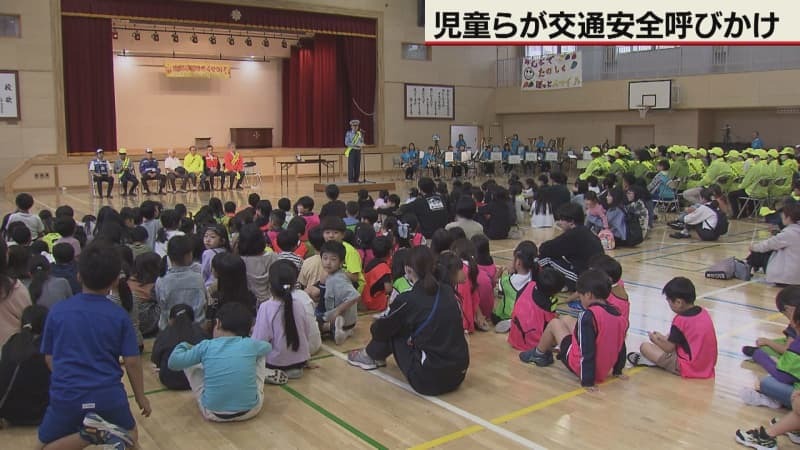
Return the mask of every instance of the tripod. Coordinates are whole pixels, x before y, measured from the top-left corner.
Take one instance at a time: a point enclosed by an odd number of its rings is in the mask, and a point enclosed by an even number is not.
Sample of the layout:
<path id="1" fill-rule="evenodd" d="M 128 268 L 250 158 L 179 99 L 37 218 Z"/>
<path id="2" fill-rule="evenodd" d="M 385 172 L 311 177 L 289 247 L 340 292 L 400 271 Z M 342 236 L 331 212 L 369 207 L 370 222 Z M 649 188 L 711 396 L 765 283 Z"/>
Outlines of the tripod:
<path id="1" fill-rule="evenodd" d="M 365 160 L 366 155 L 363 150 L 363 148 L 362 147 L 361 154 L 361 171 L 362 179 L 359 183 L 364 184 L 370 183 L 372 184 L 376 183 L 376 181 L 370 180 L 367 179 L 366 174 L 366 158 Z"/>

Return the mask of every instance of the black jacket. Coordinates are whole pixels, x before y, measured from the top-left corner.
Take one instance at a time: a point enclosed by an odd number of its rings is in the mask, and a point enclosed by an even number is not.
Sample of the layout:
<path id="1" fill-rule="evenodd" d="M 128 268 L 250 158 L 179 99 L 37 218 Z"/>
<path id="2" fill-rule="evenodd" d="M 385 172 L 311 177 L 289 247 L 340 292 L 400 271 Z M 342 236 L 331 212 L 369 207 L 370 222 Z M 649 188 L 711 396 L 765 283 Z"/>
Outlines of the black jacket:
<path id="1" fill-rule="evenodd" d="M 577 275 L 581 273 L 588 268 L 588 261 L 592 256 L 605 253 L 599 239 L 588 228 L 581 224 L 575 226 L 575 228 L 571 229 L 552 239 L 541 244 L 539 251 L 539 257 L 557 259 L 563 257 L 571 263 Z"/>
<path id="2" fill-rule="evenodd" d="M 422 234 L 428 239 L 432 237 L 434 232 L 438 229 L 443 229 L 449 222 L 449 215 L 446 203 L 439 194 L 433 194 L 417 197 L 413 202 L 403 205 L 400 209 L 400 215 L 408 213 L 412 213 L 417 217 Z"/>

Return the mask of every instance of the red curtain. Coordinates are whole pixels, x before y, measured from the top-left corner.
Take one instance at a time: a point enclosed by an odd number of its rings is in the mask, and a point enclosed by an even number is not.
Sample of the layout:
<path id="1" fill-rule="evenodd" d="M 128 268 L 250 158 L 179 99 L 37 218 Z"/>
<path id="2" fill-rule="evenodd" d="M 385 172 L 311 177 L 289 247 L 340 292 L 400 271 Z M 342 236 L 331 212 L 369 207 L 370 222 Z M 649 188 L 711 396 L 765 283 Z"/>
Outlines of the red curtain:
<path id="1" fill-rule="evenodd" d="M 67 138 L 67 153 L 92 152 L 97 148 L 116 149 L 116 123 L 111 20 L 76 17 L 62 17 L 63 57 Z"/>
<path id="2" fill-rule="evenodd" d="M 366 143 L 371 144 L 375 143 L 374 122 L 376 87 L 377 70 L 376 59 L 376 41 L 372 39 L 355 37 L 342 37 L 343 49 L 342 60 L 346 75 L 349 97 L 346 101 L 350 118 L 359 119 L 364 133 Z"/>
<path id="3" fill-rule="evenodd" d="M 284 60 L 282 75 L 283 139 L 282 145 L 286 147 L 307 147 L 312 145 L 312 139 L 313 119 L 310 113 L 312 109 L 313 87 L 313 57 L 311 48 L 298 49 L 292 46 L 290 59 Z"/>
<path id="4" fill-rule="evenodd" d="M 312 108 L 306 112 L 313 117 L 312 147 L 344 147 L 344 133 L 347 129 L 346 110 L 344 103 L 345 95 L 342 91 L 341 74 L 343 70 L 340 63 L 338 39 L 334 36 L 324 35 L 314 39 L 313 60 L 314 69 L 313 73 Z"/>
<path id="5" fill-rule="evenodd" d="M 375 37 L 377 28 L 376 20 L 371 18 L 355 17 L 338 15 L 256 7 L 182 1 L 150 0 L 61 0 L 62 12 L 102 15 L 131 18 L 150 18 L 210 22 L 234 25 L 249 25 L 263 27 L 282 28 L 288 31 L 304 31 L 333 34 L 338 33 L 361 34 Z"/>

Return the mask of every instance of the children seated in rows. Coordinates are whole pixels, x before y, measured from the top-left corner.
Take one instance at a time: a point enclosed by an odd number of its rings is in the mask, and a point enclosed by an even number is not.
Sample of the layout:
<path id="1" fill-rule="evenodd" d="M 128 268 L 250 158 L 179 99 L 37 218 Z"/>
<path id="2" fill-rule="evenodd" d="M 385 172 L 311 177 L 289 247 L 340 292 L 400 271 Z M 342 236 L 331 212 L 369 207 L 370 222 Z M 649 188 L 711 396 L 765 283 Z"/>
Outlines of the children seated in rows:
<path id="1" fill-rule="evenodd" d="M 515 349 L 523 352 L 531 350 L 537 346 L 548 323 L 558 317 L 555 311 L 558 299 L 554 296 L 564 287 L 565 279 L 562 274 L 551 268 L 545 268 L 538 273 L 536 279 L 526 284 L 519 292 L 509 322 L 508 343 Z"/>
<path id="2" fill-rule="evenodd" d="M 499 268 L 501 273 L 498 285 L 498 298 L 495 302 L 491 317 L 495 325 L 495 332 L 506 333 L 511 327 L 510 320 L 515 303 L 520 293 L 530 281 L 535 279 L 538 273 L 538 265 L 536 261 L 538 251 L 534 242 L 525 240 L 519 243 L 514 250 L 509 270 L 507 272 L 504 267 Z"/>
<path id="3" fill-rule="evenodd" d="M 679 239 L 690 238 L 690 231 L 695 231 L 700 239 L 704 241 L 716 241 L 719 237 L 727 232 L 727 217 L 723 217 L 724 213 L 720 211 L 719 206 L 714 199 L 713 191 L 709 188 L 703 188 L 700 192 L 701 204 L 686 209 L 686 214 L 678 221 L 667 224 L 674 229 L 679 229 L 678 232 L 670 234 L 670 237 Z"/>
<path id="4" fill-rule="evenodd" d="M 335 342 L 338 346 L 351 336 L 357 321 L 357 305 L 361 297 L 359 293 L 354 287 L 354 282 L 350 275 L 343 269 L 343 264 L 346 258 L 346 251 L 345 246 L 341 241 L 331 238 L 322 245 L 321 252 L 322 265 L 326 272 L 325 278 L 320 281 L 320 289 L 323 293 L 316 310 L 316 316 L 322 332 L 332 333 Z"/>

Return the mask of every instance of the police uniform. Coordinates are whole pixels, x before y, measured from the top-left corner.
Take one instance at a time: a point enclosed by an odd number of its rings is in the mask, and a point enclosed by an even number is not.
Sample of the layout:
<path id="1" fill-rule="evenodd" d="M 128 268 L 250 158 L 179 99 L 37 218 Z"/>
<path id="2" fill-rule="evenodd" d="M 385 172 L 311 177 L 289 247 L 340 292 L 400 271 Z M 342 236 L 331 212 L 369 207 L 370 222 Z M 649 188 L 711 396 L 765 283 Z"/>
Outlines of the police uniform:
<path id="1" fill-rule="evenodd" d="M 353 183 L 358 182 L 360 176 L 361 162 L 361 150 L 364 142 L 362 130 L 358 129 L 354 130 L 352 128 L 345 134 L 345 145 L 347 148 L 345 152 L 348 159 L 348 182 Z M 349 121 L 351 127 L 360 125 L 360 121 L 356 119 Z"/>
<path id="2" fill-rule="evenodd" d="M 111 195 L 114 183 L 114 179 L 110 172 L 109 161 L 100 158 L 103 154 L 103 149 L 96 149 L 96 158 L 91 161 L 89 165 L 89 170 L 92 176 L 92 180 L 96 185 L 97 195 L 102 199 L 102 184 L 103 182 L 107 183 L 106 197 L 111 199 L 112 195 Z"/>

